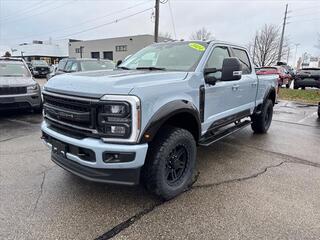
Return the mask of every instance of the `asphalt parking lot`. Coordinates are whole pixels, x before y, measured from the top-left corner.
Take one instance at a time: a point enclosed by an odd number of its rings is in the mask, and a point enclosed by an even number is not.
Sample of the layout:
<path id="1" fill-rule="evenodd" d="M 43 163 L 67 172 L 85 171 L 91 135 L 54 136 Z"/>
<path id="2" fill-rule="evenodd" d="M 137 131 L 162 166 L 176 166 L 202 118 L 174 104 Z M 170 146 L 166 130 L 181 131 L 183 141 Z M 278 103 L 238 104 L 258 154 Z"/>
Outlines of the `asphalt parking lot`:
<path id="1" fill-rule="evenodd" d="M 320 239 L 320 152 L 319 148 L 320 136 L 320 122 L 317 118 L 316 107 L 285 102 L 281 102 L 275 107 L 274 118 L 270 131 L 265 135 L 254 135 L 249 127 L 207 148 L 198 148 L 197 171 L 197 180 L 191 189 L 173 200 L 164 203 L 160 202 L 139 186 L 133 188 L 93 183 L 81 179 L 63 170 L 51 162 L 49 152 L 40 139 L 40 130 L 41 116 L 27 112 L 0 112 L 0 239 L 108 239 L 114 235 L 114 239 Z"/>

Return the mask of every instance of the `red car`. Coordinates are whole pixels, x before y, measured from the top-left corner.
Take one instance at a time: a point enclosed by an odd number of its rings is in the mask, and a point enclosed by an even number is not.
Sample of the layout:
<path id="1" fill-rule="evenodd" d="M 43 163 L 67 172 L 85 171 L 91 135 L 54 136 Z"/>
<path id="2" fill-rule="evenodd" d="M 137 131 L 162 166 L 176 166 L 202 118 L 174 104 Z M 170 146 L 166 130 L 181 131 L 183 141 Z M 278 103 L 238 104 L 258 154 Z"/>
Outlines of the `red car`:
<path id="1" fill-rule="evenodd" d="M 262 75 L 277 74 L 279 75 L 278 84 L 280 88 L 282 85 L 286 85 L 286 88 L 289 88 L 293 79 L 291 75 L 289 73 L 284 67 L 280 66 L 277 66 L 273 67 L 262 67 L 257 69 L 256 72 L 257 75 Z"/>

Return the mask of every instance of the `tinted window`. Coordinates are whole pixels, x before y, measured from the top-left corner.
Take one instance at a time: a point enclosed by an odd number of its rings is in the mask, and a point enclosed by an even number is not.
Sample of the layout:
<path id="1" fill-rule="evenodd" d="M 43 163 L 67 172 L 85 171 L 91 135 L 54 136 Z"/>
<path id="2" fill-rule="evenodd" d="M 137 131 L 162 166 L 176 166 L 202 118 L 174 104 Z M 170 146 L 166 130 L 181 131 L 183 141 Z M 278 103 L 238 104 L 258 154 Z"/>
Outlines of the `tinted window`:
<path id="1" fill-rule="evenodd" d="M 0 76 L 9 77 L 30 77 L 30 74 L 28 70 L 24 64 L 23 63 L 9 62 L 5 62 L 0 61 Z"/>
<path id="2" fill-rule="evenodd" d="M 225 47 L 215 47 L 210 56 L 206 65 L 206 68 L 209 68 L 222 69 L 223 61 L 226 58 L 230 57 L 230 55 L 228 49 Z M 215 78 L 220 79 L 221 77 L 221 71 L 218 71 L 214 73 L 210 73 L 210 76 L 214 76 Z"/>
<path id="3" fill-rule="evenodd" d="M 250 74 L 252 70 L 251 71 L 251 66 L 249 58 L 245 50 L 233 48 L 234 55 L 239 59 L 242 65 L 242 74 Z"/>
<path id="4" fill-rule="evenodd" d="M 67 61 L 65 60 L 61 60 L 58 65 L 57 69 L 61 71 L 64 71 L 66 64 Z"/>
<path id="5" fill-rule="evenodd" d="M 65 71 L 69 72 L 70 70 L 71 72 L 71 68 L 74 62 L 75 61 L 68 61 L 65 68 Z"/>

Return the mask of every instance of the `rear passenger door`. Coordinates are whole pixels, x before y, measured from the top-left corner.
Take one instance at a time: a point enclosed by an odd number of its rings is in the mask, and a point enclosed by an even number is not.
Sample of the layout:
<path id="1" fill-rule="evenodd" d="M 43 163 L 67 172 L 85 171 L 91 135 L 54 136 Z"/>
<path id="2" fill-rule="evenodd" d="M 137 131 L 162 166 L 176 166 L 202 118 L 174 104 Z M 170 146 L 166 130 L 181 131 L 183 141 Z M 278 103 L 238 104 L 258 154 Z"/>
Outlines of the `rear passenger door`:
<path id="1" fill-rule="evenodd" d="M 239 104 L 238 106 L 238 110 L 241 111 L 247 111 L 250 109 L 251 114 L 255 106 L 256 94 L 257 94 L 258 80 L 251 63 L 247 52 L 245 49 L 235 47 L 231 47 L 231 49 L 233 57 L 234 57 L 238 58 L 242 65 L 242 76 L 238 83 L 239 87 L 237 90 L 238 99 L 237 99 Z"/>

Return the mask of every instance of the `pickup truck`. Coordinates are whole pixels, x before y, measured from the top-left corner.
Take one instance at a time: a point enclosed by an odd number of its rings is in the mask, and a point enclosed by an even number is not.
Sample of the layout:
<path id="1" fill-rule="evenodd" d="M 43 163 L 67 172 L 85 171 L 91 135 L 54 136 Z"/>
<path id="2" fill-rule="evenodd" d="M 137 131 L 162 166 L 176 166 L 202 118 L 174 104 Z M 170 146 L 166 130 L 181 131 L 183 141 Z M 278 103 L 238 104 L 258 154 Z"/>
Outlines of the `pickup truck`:
<path id="1" fill-rule="evenodd" d="M 155 43 L 141 50 L 127 59 L 113 71 L 95 71 L 60 75 L 55 77 L 45 85 L 43 93 L 44 105 L 44 120 L 42 124 L 42 138 L 51 151 L 51 159 L 61 167 L 85 179 L 98 182 L 132 185 L 143 183 L 150 192 L 165 200 L 173 198 L 191 186 L 196 165 L 197 145 L 208 146 L 228 135 L 250 125 L 255 133 L 267 133 L 271 123 L 276 96 L 277 75 L 256 76 L 253 65 L 246 49 L 238 45 L 215 41 L 180 41 L 176 42 Z"/>

